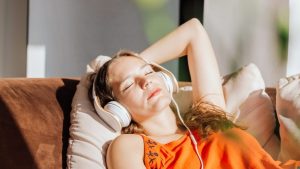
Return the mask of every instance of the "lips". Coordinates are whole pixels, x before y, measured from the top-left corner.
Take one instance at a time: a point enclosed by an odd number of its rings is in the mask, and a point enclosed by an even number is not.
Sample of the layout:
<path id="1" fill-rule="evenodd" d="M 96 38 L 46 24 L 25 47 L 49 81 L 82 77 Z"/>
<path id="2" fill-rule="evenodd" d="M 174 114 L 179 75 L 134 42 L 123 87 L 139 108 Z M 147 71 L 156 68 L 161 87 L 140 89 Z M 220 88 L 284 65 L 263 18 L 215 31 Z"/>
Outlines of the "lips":
<path id="1" fill-rule="evenodd" d="M 154 95 L 155 96 L 160 93 L 161 89 L 159 88 L 156 89 L 150 92 L 150 94 L 148 96 L 147 100 L 151 99 Z"/>

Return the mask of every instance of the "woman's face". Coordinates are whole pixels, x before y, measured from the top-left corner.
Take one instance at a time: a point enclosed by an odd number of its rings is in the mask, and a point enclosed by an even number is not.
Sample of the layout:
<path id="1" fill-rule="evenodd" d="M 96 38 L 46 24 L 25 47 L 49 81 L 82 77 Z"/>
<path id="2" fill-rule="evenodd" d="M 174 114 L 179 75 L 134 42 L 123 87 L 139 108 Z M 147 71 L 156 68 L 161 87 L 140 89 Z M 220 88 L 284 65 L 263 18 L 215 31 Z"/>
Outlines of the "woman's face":
<path id="1" fill-rule="evenodd" d="M 113 94 L 117 101 L 123 105 L 130 113 L 132 117 L 136 122 L 140 123 L 152 116 L 158 113 L 167 109 L 171 101 L 171 96 L 166 87 L 164 83 L 162 78 L 157 74 L 159 73 L 153 71 L 152 67 L 140 58 L 132 56 L 126 57 L 121 57 L 114 60 L 109 67 L 108 71 L 109 83 L 112 88 Z"/>

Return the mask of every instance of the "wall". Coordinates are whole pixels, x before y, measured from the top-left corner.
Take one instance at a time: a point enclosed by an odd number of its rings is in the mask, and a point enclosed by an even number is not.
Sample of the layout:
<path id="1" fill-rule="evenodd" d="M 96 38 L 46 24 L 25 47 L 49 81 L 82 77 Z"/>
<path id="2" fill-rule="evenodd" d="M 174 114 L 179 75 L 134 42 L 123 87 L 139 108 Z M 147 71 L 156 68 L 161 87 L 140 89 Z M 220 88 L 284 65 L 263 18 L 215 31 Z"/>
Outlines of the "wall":
<path id="1" fill-rule="evenodd" d="M 15 0 L 0 0 L 0 77 L 24 77 L 26 74 L 26 47 L 27 39 L 26 41 L 27 35 L 27 0 L 21 0 L 23 1 Z"/>
<path id="2" fill-rule="evenodd" d="M 300 1 L 298 0 L 290 0 L 290 26 L 289 33 L 290 31 L 289 38 L 288 58 L 287 72 L 287 76 L 289 76 L 295 74 L 300 73 L 300 18 L 299 20 L 300 12 Z"/>
<path id="3" fill-rule="evenodd" d="M 148 46 L 150 42 L 145 32 L 146 19 L 138 5 L 137 1 L 127 0 L 98 0 L 80 1 L 66 0 L 62 1 L 58 0 L 31 0 L 29 8 L 29 20 L 28 65 L 28 77 L 74 76 L 78 76 L 82 74 L 85 69 L 88 62 L 99 54 L 108 55 L 112 55 L 120 49 L 129 49 L 139 52 Z M 174 16 L 178 11 L 175 3 L 179 1 L 172 1 L 175 6 L 171 12 Z M 166 67 L 176 70 L 176 63 Z M 160 30 L 160 25 L 156 24 L 156 29 Z"/>
<path id="4" fill-rule="evenodd" d="M 204 25 L 210 37 L 217 56 L 220 67 L 220 71 L 223 75 L 231 72 L 251 62 L 256 64 L 259 68 L 266 83 L 266 86 L 274 86 L 279 78 L 285 76 L 287 59 L 287 53 L 284 48 L 285 45 L 280 46 L 280 34 L 282 31 L 278 28 L 281 12 L 288 14 L 288 1 L 282 0 L 268 0 L 264 1 L 256 0 L 247 1 L 235 0 L 220 1 L 216 0 L 205 0 L 204 21 Z M 288 16 L 283 16 L 284 21 L 288 20 Z"/>

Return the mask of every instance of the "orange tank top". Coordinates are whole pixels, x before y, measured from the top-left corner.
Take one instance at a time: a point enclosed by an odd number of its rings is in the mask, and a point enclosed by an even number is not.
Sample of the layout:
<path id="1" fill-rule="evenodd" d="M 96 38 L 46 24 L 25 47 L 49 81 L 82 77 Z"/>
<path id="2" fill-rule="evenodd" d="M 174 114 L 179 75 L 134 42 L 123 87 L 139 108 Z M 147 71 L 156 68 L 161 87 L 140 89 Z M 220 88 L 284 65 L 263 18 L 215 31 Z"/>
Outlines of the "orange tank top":
<path id="1" fill-rule="evenodd" d="M 202 139 L 196 135 L 199 151 L 203 160 L 205 169 L 282 169 L 280 168 L 289 169 L 296 169 L 300 168 L 300 161 L 289 161 L 285 163 L 281 163 L 277 161 L 274 161 L 270 155 L 262 149 L 258 142 L 251 135 L 244 131 L 236 128 L 234 128 L 224 132 L 218 132 L 213 134 L 203 141 Z M 166 144 L 159 143 L 144 135 L 141 135 L 144 141 L 144 163 L 147 169 L 200 169 L 200 163 L 188 133 L 179 138 L 179 139 Z M 194 136 L 197 132 L 193 132 Z"/>
<path id="2" fill-rule="evenodd" d="M 147 169 L 165 169 L 170 168 L 174 169 L 185 168 L 199 168 L 200 164 L 200 163 L 196 154 L 193 147 L 189 134 L 185 134 L 179 139 L 166 144 L 163 144 L 159 143 L 144 135 L 142 135 L 144 142 L 144 162 Z"/>

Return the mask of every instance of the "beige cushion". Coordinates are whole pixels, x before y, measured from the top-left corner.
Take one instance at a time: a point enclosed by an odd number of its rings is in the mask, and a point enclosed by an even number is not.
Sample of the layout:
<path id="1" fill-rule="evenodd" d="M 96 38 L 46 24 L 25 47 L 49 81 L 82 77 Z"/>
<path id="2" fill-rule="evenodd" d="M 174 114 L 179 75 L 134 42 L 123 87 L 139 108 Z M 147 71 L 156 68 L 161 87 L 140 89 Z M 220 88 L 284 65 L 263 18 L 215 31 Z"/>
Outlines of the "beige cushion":
<path id="1" fill-rule="evenodd" d="M 270 97 L 266 94 L 265 89 L 265 84 L 262 76 L 259 69 L 256 65 L 251 63 L 252 64 L 247 65 L 230 75 L 228 75 L 231 79 L 227 80 L 228 76 L 224 78 L 224 90 L 226 101 L 228 113 L 233 116 L 233 120 L 242 125 L 248 126 L 247 131 L 256 138 L 262 147 L 276 160 L 279 150 L 279 146 L 280 142 L 276 135 L 274 134 L 274 130 L 276 125 L 275 118 L 275 111 Z"/>
<path id="2" fill-rule="evenodd" d="M 262 90 L 265 88 L 265 84 L 260 72 L 256 65 L 252 63 L 251 63 L 230 74 L 226 75 L 223 79 L 223 89 L 225 97 L 227 109 L 229 116 L 232 116 L 234 122 L 239 115 L 240 111 L 240 105 L 244 102 L 245 102 L 248 97 L 251 93 L 255 91 Z"/>
<path id="3" fill-rule="evenodd" d="M 106 125 L 97 115 L 92 105 L 88 99 L 87 92 L 90 85 L 86 78 L 89 73 L 95 71 L 104 61 L 98 57 L 97 59 L 91 62 L 88 66 L 87 73 L 83 75 L 73 99 L 73 109 L 71 115 L 70 139 L 70 144 L 68 148 L 67 161 L 68 167 L 73 169 L 84 168 L 96 169 L 105 168 L 105 156 L 107 147 L 111 140 L 116 137 L 120 133 L 115 133 L 106 126 Z M 235 75 L 228 76 L 223 88 L 226 95 L 226 100 L 229 105 L 230 103 L 229 112 L 238 120 L 240 106 L 249 96 L 253 92 L 259 90 L 264 89 L 264 84 L 260 74 L 255 65 L 251 64 L 250 66 L 247 66 L 240 70 Z M 186 110 L 191 104 L 192 99 L 190 83 L 180 83 L 180 92 L 174 96 L 175 99 L 179 105 L 181 112 L 185 112 Z M 245 121 L 246 124 L 252 125 L 252 123 Z M 264 112 L 268 114 L 272 112 Z M 244 108 L 240 109 L 244 111 Z M 241 113 L 243 116 L 243 111 Z"/>
<path id="4" fill-rule="evenodd" d="M 278 119 L 280 124 L 280 128 L 281 146 L 279 156 L 279 160 L 284 161 L 291 159 L 300 160 L 300 74 L 280 79 L 277 87 L 276 88 L 277 93 L 276 98 L 276 107 Z"/>
<path id="5" fill-rule="evenodd" d="M 105 169 L 105 158 L 106 150 L 111 140 L 115 138 L 119 134 L 112 131 L 99 117 L 96 113 L 93 106 L 89 100 L 88 95 L 88 89 L 91 84 L 87 78 L 88 75 L 99 68 L 109 57 L 99 56 L 88 65 L 87 66 L 87 72 L 82 77 L 76 91 L 72 104 L 71 121 L 70 132 L 69 145 L 67 153 L 67 162 L 68 168 L 75 169 L 83 169 L 87 168 L 92 169 Z"/>
<path id="6" fill-rule="evenodd" d="M 240 109 L 240 114 L 237 120 L 237 123 L 241 124 L 246 126 L 249 133 L 254 136 L 263 148 L 275 159 L 276 159 L 278 155 L 280 142 L 277 136 L 275 135 L 274 130 L 276 125 L 275 116 L 275 111 L 272 104 L 270 97 L 267 95 L 263 89 L 251 92 L 247 99 L 241 104 Z"/>

